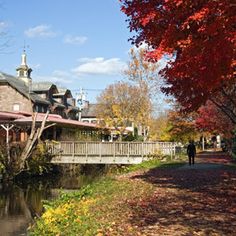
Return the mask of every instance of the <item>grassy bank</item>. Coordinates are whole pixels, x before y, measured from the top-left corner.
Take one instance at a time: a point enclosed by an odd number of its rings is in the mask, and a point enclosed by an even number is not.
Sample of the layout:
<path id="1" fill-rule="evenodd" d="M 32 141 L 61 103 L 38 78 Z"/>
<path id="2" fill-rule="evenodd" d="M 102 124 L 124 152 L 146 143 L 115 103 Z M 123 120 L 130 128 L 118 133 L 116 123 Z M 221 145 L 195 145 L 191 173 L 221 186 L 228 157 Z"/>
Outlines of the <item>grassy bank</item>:
<path id="1" fill-rule="evenodd" d="M 51 235 L 84 235 L 95 235 L 99 236 L 106 235 L 136 235 L 135 230 L 130 222 L 134 213 L 135 213 L 131 207 L 133 203 L 138 203 L 138 207 L 142 207 L 142 204 L 146 204 L 144 200 L 153 194 L 154 189 L 152 184 L 141 180 L 142 179 L 132 179 L 132 174 L 138 175 L 139 172 L 142 173 L 152 168 L 172 168 L 181 165 L 181 161 L 172 161 L 162 162 L 156 159 L 141 163 L 143 164 L 122 168 L 119 175 L 105 177 L 99 181 L 87 186 L 79 191 L 69 194 L 62 194 L 60 198 L 53 202 L 49 202 L 45 204 L 46 211 L 36 222 L 29 234 L 34 236 Z M 126 178 L 128 171 L 131 178 Z"/>

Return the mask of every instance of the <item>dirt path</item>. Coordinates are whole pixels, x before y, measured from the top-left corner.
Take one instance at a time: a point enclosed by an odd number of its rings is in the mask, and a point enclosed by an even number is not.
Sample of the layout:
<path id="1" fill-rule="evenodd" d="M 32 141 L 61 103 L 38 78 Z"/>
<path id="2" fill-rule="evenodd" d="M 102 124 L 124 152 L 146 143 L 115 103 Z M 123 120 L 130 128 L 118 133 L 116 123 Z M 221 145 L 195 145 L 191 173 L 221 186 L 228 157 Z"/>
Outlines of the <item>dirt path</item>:
<path id="1" fill-rule="evenodd" d="M 218 168 L 222 168 L 225 164 L 226 166 L 232 164 L 232 161 L 228 154 L 221 152 L 205 151 L 207 152 L 202 152 L 198 154 L 195 161 L 195 165 L 191 166 L 190 166 L 186 163 L 187 164 L 179 169 L 205 169 Z"/>
<path id="2" fill-rule="evenodd" d="M 137 202 L 131 204 L 133 215 L 130 224 L 137 228 L 137 235 L 161 236 L 168 235 L 172 236 L 177 235 L 236 235 L 236 169 L 228 166 L 231 161 L 229 157 L 222 153 L 215 153 L 203 153 L 199 155 L 196 160 L 196 165 L 193 167 L 186 166 L 172 169 L 155 169 L 148 172 L 130 177 L 133 180 L 140 180 L 151 183 L 155 187 L 155 191 L 153 195 L 141 203 L 141 205 Z"/>

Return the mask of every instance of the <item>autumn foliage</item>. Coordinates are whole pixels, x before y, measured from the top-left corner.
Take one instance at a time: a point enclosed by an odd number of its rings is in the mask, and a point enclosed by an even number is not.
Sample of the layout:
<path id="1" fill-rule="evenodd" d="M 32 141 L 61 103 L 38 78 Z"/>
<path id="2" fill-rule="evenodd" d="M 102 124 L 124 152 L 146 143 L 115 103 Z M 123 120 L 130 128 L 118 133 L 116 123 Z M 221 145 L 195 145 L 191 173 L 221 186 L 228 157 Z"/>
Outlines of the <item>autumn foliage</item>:
<path id="1" fill-rule="evenodd" d="M 232 0 L 148 0 L 121 0 L 122 10 L 128 17 L 129 26 L 130 30 L 138 33 L 130 39 L 134 44 L 139 45 L 146 42 L 150 47 L 146 57 L 150 60 L 157 61 L 166 55 L 170 55 L 173 59 L 161 73 L 165 77 L 167 86 L 163 90 L 166 94 L 173 95 L 183 107 L 185 111 L 191 111 L 196 110 L 209 99 L 213 99 L 216 93 L 221 92 L 221 89 L 225 86 L 233 83 L 235 60 L 235 30 L 234 26 L 235 22 L 235 5 Z"/>
<path id="2" fill-rule="evenodd" d="M 205 106 L 203 106 L 199 108 L 198 115 L 195 122 L 197 129 L 203 131 L 208 131 L 214 133 L 219 133 L 224 135 L 224 137 L 231 137 L 232 135 L 233 127 L 234 129 L 233 124 L 230 119 L 221 112 L 212 102 L 208 101 Z"/>
<path id="3" fill-rule="evenodd" d="M 182 141 L 180 142 L 185 143 L 189 142 L 189 140 L 192 140 L 197 139 L 198 135 L 198 131 L 195 123 L 196 115 L 197 114 L 193 113 L 187 115 L 181 112 L 177 109 L 170 111 L 168 115 L 169 123 L 170 126 L 169 131 L 171 138 L 171 140 L 176 141 Z"/>
<path id="4" fill-rule="evenodd" d="M 104 122 L 106 127 L 110 127 L 114 128 L 121 133 L 124 133 L 127 127 L 132 125 L 133 122 L 136 126 L 141 124 L 144 128 L 148 124 L 151 111 L 151 103 L 145 87 L 141 87 L 127 83 L 123 82 L 119 82 L 109 85 L 97 98 L 97 104 L 96 113 L 101 122 Z"/>

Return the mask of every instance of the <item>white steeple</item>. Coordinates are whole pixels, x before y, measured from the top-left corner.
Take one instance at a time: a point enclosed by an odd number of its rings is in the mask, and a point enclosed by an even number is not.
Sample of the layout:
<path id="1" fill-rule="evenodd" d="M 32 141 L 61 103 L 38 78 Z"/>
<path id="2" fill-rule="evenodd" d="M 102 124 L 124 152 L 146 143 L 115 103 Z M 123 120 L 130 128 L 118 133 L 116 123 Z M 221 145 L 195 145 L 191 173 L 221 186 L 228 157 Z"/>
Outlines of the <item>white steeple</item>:
<path id="1" fill-rule="evenodd" d="M 26 56 L 25 47 L 21 56 L 21 65 L 16 69 L 17 73 L 17 77 L 23 81 L 24 81 L 27 86 L 31 86 L 30 85 L 32 81 L 31 77 L 30 77 L 32 70 L 29 66 L 28 68 L 27 61 L 27 54 Z"/>
<path id="2" fill-rule="evenodd" d="M 22 65 L 26 66 L 27 65 L 26 60 L 26 55 L 25 50 L 24 50 L 21 56 L 21 65 Z"/>

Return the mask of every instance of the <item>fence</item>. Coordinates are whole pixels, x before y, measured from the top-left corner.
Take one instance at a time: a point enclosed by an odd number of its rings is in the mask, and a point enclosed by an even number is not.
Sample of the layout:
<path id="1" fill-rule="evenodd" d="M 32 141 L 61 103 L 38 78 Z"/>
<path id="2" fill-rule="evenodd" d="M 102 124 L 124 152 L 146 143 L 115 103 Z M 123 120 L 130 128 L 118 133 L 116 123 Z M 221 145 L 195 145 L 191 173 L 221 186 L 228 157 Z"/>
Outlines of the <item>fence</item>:
<path id="1" fill-rule="evenodd" d="M 101 163 L 108 164 L 112 163 L 121 164 L 129 164 L 140 163 L 151 155 L 154 154 L 166 155 L 170 155 L 171 157 L 175 155 L 175 148 L 176 144 L 169 142 L 76 142 L 64 141 L 59 143 L 52 146 L 52 152 L 55 156 L 52 161 L 54 163 Z"/>

